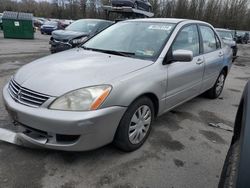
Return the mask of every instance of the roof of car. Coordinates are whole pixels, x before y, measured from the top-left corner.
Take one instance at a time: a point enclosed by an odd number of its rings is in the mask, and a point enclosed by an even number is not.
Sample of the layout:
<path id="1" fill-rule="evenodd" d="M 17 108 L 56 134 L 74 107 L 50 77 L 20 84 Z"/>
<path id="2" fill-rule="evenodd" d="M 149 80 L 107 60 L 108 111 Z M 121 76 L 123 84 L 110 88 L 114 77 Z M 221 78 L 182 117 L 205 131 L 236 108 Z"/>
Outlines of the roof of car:
<path id="1" fill-rule="evenodd" d="M 139 19 L 133 19 L 128 21 L 140 21 L 144 22 L 142 21 L 149 22 L 163 22 L 174 23 L 178 23 L 184 21 L 185 21 L 185 19 L 181 19 L 169 18 L 143 18 Z"/>
<path id="2" fill-rule="evenodd" d="M 91 19 L 79 19 L 79 20 L 92 21 L 104 22 L 108 22 L 112 23 L 113 22 L 109 20 L 99 19 L 93 19 L 89 18 Z M 78 21 L 77 19 L 76 21 Z"/>
<path id="3" fill-rule="evenodd" d="M 197 20 L 186 19 L 170 18 L 143 18 L 139 19 L 133 19 L 128 21 L 137 21 L 144 22 L 142 21 L 147 22 L 161 22 L 172 23 L 177 24 L 181 22 L 191 22 L 189 21 L 196 23 L 207 24 L 209 23 Z"/>

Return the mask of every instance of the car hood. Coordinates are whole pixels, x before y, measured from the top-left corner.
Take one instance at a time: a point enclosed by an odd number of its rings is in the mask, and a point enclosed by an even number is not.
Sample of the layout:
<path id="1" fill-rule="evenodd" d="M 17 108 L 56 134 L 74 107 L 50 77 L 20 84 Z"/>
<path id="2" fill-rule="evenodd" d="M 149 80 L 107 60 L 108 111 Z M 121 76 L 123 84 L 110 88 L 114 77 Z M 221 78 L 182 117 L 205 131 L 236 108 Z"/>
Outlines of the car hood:
<path id="1" fill-rule="evenodd" d="M 114 80 L 120 77 L 150 65 L 154 62 L 147 60 L 143 60 L 132 58 L 113 55 L 97 52 L 84 50 L 80 48 L 76 48 L 71 50 L 70 50 L 45 57 L 37 60 L 24 66 L 15 74 L 14 79 L 15 81 L 25 88 L 38 92 L 52 96 L 60 96 L 70 91 L 81 88 L 91 86 L 103 84 L 110 84 Z"/>
<path id="2" fill-rule="evenodd" d="M 43 28 L 54 28 L 58 26 L 43 24 L 45 25 L 42 25 Z"/>
<path id="3" fill-rule="evenodd" d="M 82 36 L 87 36 L 88 34 L 83 32 L 79 32 L 66 30 L 57 30 L 52 33 L 52 38 L 59 40 L 68 40 Z"/>

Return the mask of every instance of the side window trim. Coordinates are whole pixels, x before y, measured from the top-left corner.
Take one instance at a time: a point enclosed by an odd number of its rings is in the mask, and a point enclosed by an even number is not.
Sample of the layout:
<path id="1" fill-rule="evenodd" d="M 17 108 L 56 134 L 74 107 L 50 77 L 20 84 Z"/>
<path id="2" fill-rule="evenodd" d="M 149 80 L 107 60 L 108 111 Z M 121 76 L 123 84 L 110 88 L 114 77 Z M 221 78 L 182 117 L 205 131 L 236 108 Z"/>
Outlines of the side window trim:
<path id="1" fill-rule="evenodd" d="M 200 53 L 200 55 L 204 54 L 204 52 L 203 39 L 201 33 L 201 31 L 198 23 L 197 25 L 196 23 L 197 31 L 198 29 L 199 39 Z"/>
<path id="2" fill-rule="evenodd" d="M 219 44 L 219 48 L 218 46 L 217 50 L 222 48 L 221 47 L 221 45 L 222 47 L 221 42 L 217 34 L 214 32 L 214 34 L 217 42 L 218 40 Z"/>

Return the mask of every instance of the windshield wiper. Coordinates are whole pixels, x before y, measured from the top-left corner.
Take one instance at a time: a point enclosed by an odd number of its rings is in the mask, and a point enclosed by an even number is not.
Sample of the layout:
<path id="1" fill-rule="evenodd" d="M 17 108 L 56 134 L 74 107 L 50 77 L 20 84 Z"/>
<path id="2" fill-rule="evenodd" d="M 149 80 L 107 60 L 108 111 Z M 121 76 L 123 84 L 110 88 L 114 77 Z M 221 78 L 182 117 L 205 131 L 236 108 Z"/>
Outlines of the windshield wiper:
<path id="1" fill-rule="evenodd" d="M 83 45 L 79 46 L 85 50 L 94 50 L 92 48 L 88 48 Z"/>
<path id="2" fill-rule="evenodd" d="M 128 57 L 135 56 L 135 53 L 131 52 L 124 52 L 118 51 L 108 50 L 100 49 L 90 48 L 83 46 L 81 47 L 86 50 L 90 50 L 100 52 L 106 53 L 110 54 L 123 56 Z"/>

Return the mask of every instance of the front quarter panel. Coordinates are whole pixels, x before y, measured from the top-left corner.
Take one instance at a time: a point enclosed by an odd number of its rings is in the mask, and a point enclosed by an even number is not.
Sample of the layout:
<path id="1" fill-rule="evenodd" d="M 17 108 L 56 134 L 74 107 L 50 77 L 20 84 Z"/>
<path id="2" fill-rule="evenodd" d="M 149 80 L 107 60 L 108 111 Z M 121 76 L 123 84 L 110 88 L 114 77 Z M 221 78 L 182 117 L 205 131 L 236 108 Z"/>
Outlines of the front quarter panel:
<path id="1" fill-rule="evenodd" d="M 126 75 L 116 80 L 112 83 L 113 88 L 110 94 L 102 106 L 102 108 L 113 106 L 128 106 L 136 99 L 141 96 L 145 94 L 154 94 L 157 98 L 159 103 L 159 107 L 158 111 L 159 113 L 163 110 L 165 102 L 166 95 L 167 79 L 167 66 L 164 66 L 160 63 L 155 63 L 142 69 Z"/>

